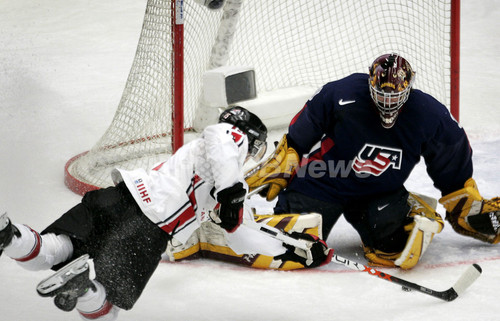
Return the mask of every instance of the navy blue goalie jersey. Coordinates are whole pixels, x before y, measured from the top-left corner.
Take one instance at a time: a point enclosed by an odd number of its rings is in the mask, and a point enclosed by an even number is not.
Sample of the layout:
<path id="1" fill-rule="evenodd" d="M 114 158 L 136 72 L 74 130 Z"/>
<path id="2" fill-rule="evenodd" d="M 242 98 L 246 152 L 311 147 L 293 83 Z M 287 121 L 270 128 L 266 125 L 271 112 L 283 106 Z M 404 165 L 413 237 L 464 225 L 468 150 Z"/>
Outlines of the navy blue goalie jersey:
<path id="1" fill-rule="evenodd" d="M 325 84 L 306 104 L 290 123 L 288 137 L 290 145 L 295 148 L 300 155 L 305 155 L 298 170 L 288 186 L 288 190 L 294 190 L 317 199 L 328 201 L 347 201 L 372 195 L 394 191 L 402 187 L 417 163 L 424 158 L 429 176 L 443 195 L 462 188 L 466 180 L 472 176 L 472 152 L 465 132 L 451 116 L 447 108 L 431 96 L 417 89 L 413 89 L 394 126 L 388 129 L 383 127 L 377 110 L 370 96 L 367 74 L 353 74 L 348 77 Z"/>

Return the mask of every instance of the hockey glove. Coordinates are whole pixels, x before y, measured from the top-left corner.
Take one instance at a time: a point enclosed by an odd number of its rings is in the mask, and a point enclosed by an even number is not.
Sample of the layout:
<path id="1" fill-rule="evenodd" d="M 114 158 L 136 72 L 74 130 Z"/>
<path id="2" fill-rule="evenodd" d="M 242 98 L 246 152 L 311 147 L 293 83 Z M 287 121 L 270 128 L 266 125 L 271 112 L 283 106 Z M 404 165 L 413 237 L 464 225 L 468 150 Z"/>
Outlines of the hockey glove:
<path id="1" fill-rule="evenodd" d="M 215 222 L 225 229 L 230 233 L 234 232 L 239 226 L 242 222 L 243 218 L 243 203 L 246 195 L 246 191 L 243 187 L 243 183 L 239 182 L 234 185 L 230 187 L 220 191 L 217 195 L 217 200 L 220 204 L 219 211 L 219 216 L 220 222 Z"/>
<path id="2" fill-rule="evenodd" d="M 473 178 L 469 178 L 464 185 L 464 188 L 444 196 L 438 201 L 446 208 L 446 218 L 457 233 L 475 238 L 488 243 L 496 244 L 500 242 L 500 198 L 484 199 L 480 194 Z"/>
<path id="3" fill-rule="evenodd" d="M 333 249 L 329 249 L 325 241 L 313 235 L 305 233 L 291 232 L 290 236 L 296 239 L 309 241 L 311 245 L 308 250 L 304 250 L 285 243 L 282 244 L 287 250 L 287 252 L 281 255 L 274 257 L 275 260 L 288 261 L 292 261 L 297 262 L 308 268 L 312 268 L 327 264 L 330 262 L 333 254 Z"/>
<path id="4" fill-rule="evenodd" d="M 263 197 L 265 194 L 267 202 L 273 200 L 278 194 L 282 190 L 287 186 L 290 179 L 294 175 L 300 159 L 294 148 L 288 146 L 286 134 L 282 139 L 275 149 L 274 153 L 269 156 L 269 158 L 246 173 L 246 181 L 249 186 L 250 192 L 262 186 L 268 186 L 260 193 Z"/>
<path id="5" fill-rule="evenodd" d="M 7 213 L 3 213 L 5 214 L 0 215 L 0 256 L 2 253 L 4 248 L 8 246 L 11 242 L 14 237 L 15 236 L 20 237 L 21 235 L 19 231 L 11 222 L 7 215 Z"/>

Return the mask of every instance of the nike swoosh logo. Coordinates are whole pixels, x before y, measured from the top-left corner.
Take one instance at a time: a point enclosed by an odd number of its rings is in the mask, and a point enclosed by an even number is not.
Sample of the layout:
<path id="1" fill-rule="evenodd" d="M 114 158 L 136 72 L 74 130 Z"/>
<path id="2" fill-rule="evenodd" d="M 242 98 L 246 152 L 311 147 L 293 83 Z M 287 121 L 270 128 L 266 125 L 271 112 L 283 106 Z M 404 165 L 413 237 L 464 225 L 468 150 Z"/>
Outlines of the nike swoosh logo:
<path id="1" fill-rule="evenodd" d="M 380 211 L 387 207 L 389 204 L 388 202 L 387 204 L 380 206 L 377 207 L 378 211 Z"/>
<path id="2" fill-rule="evenodd" d="M 350 104 L 355 102 L 355 100 L 348 100 L 344 101 L 343 99 L 340 99 L 338 102 L 339 105 L 345 105 Z"/>

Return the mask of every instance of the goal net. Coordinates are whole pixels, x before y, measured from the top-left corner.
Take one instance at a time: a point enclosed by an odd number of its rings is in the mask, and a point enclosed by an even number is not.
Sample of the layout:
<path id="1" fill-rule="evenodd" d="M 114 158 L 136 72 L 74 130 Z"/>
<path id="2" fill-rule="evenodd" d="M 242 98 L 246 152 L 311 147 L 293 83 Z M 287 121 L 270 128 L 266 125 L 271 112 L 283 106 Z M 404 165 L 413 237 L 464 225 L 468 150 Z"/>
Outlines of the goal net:
<path id="1" fill-rule="evenodd" d="M 136 54 L 122 96 L 111 124 L 98 142 L 88 151 L 74 157 L 67 162 L 65 169 L 65 182 L 70 189 L 81 194 L 93 189 L 112 185 L 110 171 L 116 167 L 127 169 L 152 167 L 155 163 L 167 159 L 177 147 L 171 141 L 177 138 L 181 144 L 186 133 L 198 130 L 215 119 L 222 109 L 227 107 L 233 102 L 212 100 L 213 96 L 207 86 L 207 72 L 217 71 L 215 75 L 223 75 L 228 71 L 249 68 L 254 72 L 256 98 L 237 102 L 255 112 L 270 127 L 286 126 L 293 116 L 322 84 L 347 76 L 354 72 L 367 72 L 369 64 L 382 53 L 396 52 L 406 58 L 416 72 L 415 87 L 428 92 L 450 108 L 455 115 L 458 104 L 458 34 L 459 0 L 366 0 L 360 1 L 338 0 L 227 0 L 221 9 L 212 10 L 200 4 L 201 0 L 148 0 Z M 181 128 L 173 126 L 180 116 Z"/>

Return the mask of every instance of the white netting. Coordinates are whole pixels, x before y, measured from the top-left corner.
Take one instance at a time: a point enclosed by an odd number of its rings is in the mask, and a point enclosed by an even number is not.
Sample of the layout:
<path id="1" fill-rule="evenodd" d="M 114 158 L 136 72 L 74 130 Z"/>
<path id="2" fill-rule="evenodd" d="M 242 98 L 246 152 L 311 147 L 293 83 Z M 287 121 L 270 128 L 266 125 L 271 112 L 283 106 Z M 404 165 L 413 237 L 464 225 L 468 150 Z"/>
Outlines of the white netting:
<path id="1" fill-rule="evenodd" d="M 424 89 L 445 103 L 449 101 L 449 60 L 450 42 L 449 33 L 450 1 L 424 0 L 413 1 L 391 0 L 339 1 L 322 1 L 295 0 L 291 1 L 244 1 L 228 64 L 233 65 L 253 65 L 256 71 L 258 91 L 301 85 L 319 86 L 326 82 L 340 78 L 354 72 L 367 72 L 368 67 L 377 56 L 390 52 L 397 52 L 407 59 L 417 73 L 415 87 Z"/>
<path id="2" fill-rule="evenodd" d="M 409 61 L 416 72 L 415 87 L 426 91 L 449 106 L 450 80 L 450 0 L 367 0 L 361 1 L 335 0 L 228 0 L 223 10 L 212 11 L 190 0 L 184 0 L 184 128 L 191 129 L 201 91 L 201 81 L 204 70 L 221 64 L 251 66 L 255 68 L 258 92 L 297 86 L 318 87 L 329 81 L 344 77 L 353 72 L 366 72 L 372 60 L 383 53 L 397 52 Z M 111 185 L 110 172 L 113 167 L 131 168 L 148 167 L 166 157 L 171 150 L 172 87 L 171 62 L 172 47 L 171 34 L 171 0 L 149 0 L 136 55 L 119 105 L 109 129 L 89 152 L 68 162 L 66 176 L 85 185 L 102 187 Z"/>

